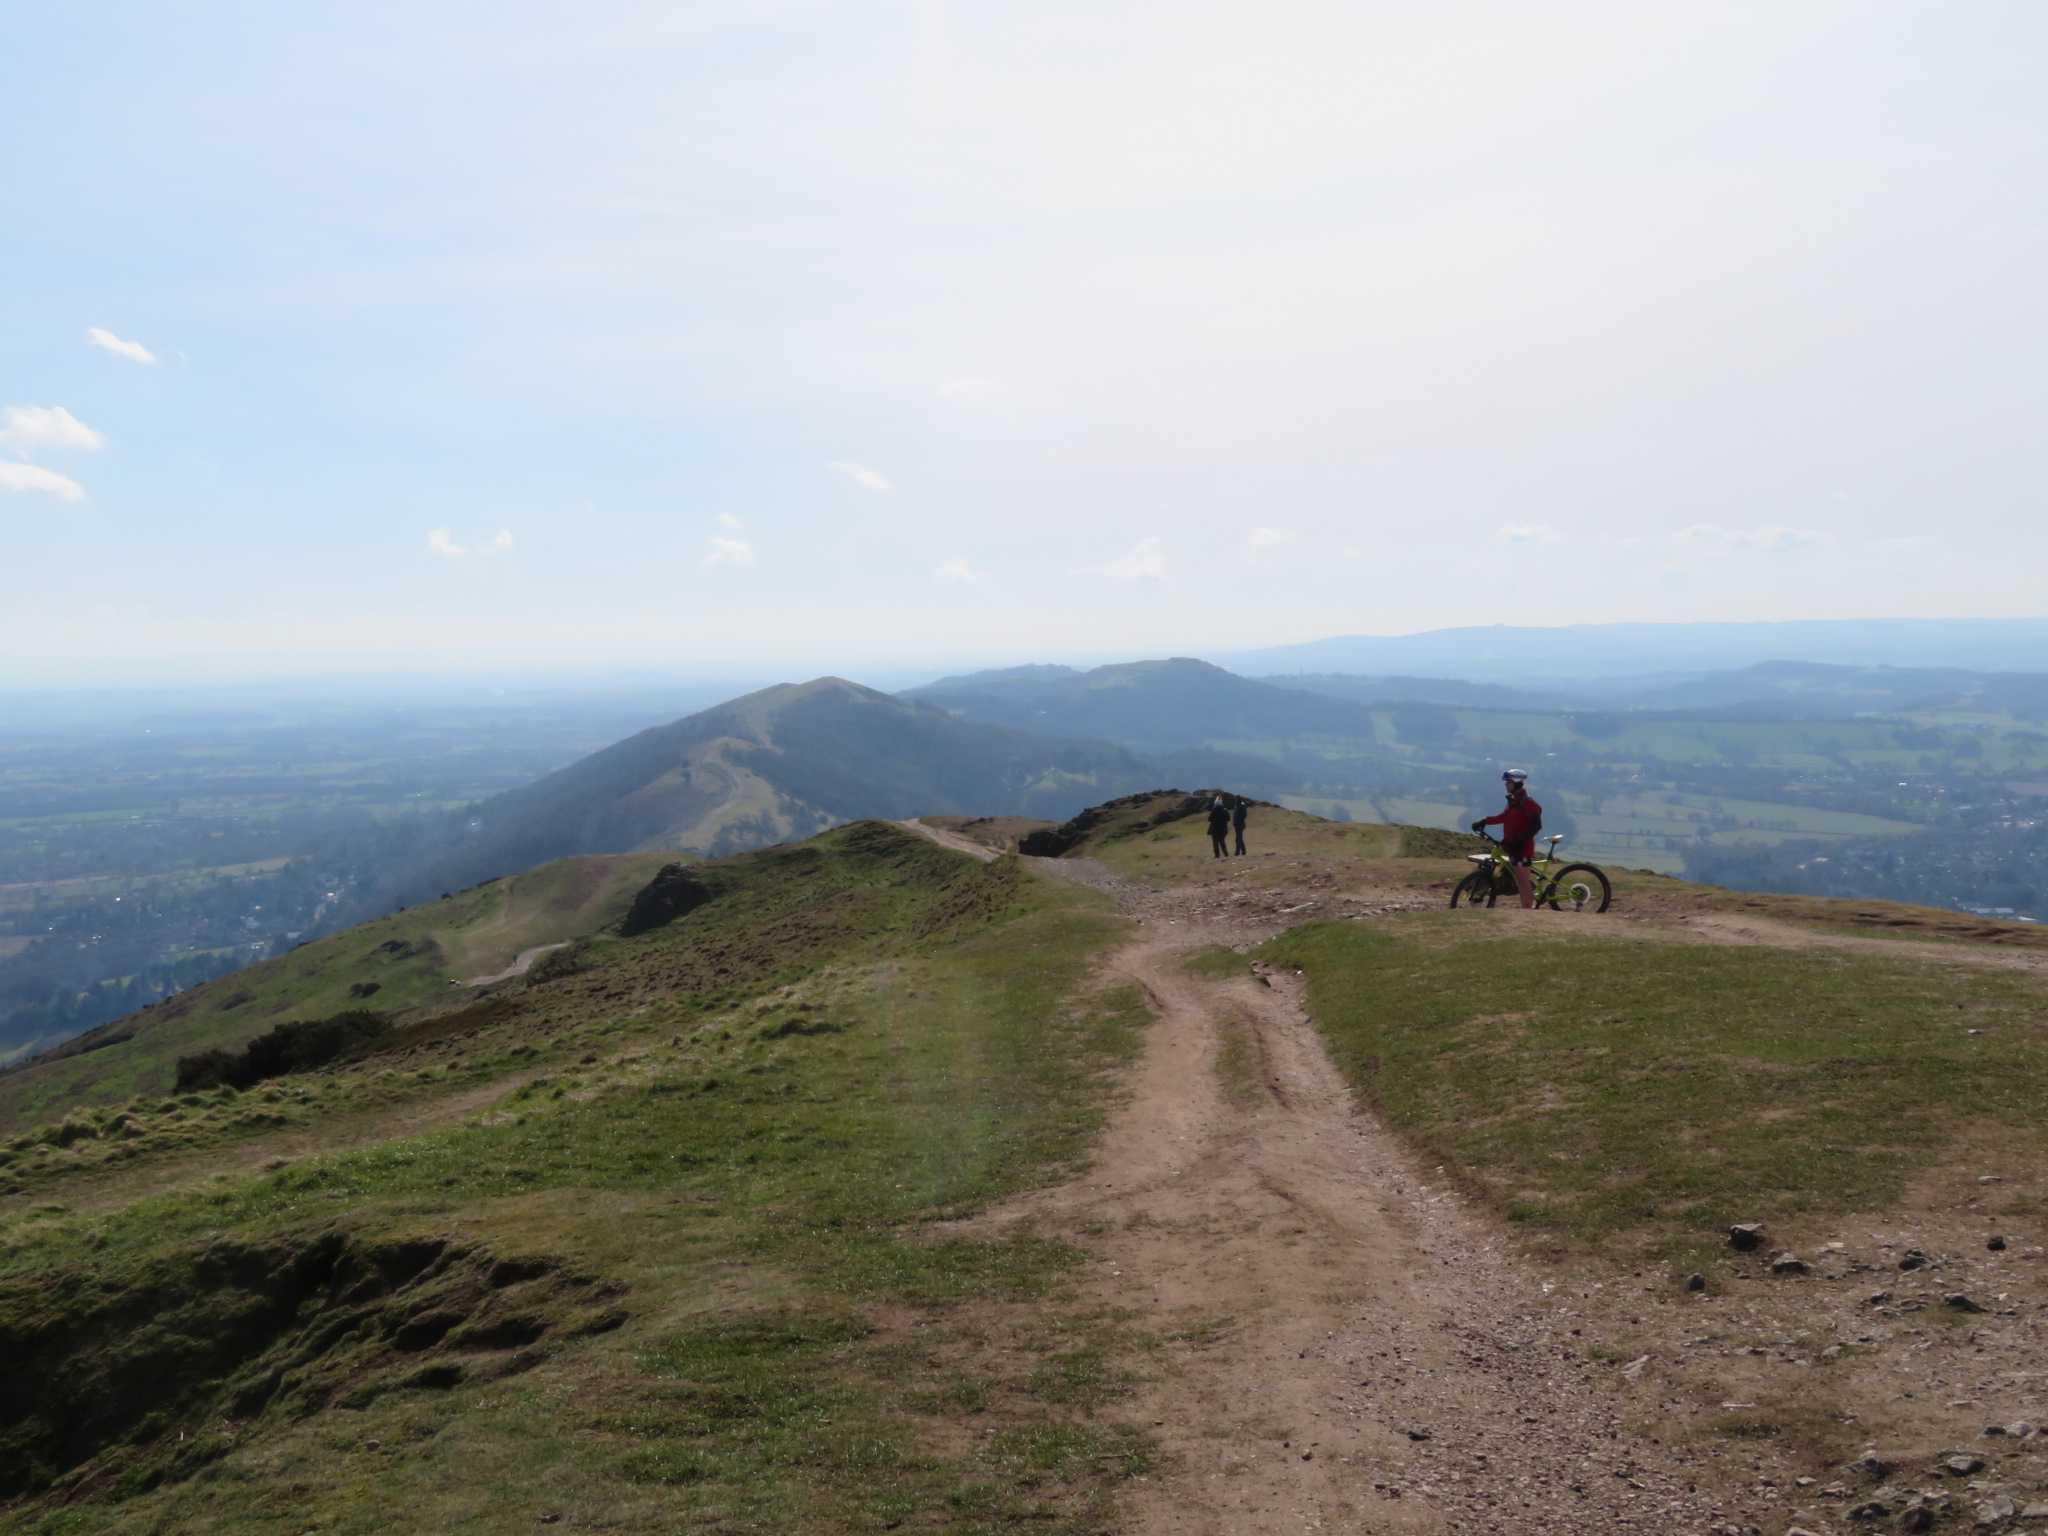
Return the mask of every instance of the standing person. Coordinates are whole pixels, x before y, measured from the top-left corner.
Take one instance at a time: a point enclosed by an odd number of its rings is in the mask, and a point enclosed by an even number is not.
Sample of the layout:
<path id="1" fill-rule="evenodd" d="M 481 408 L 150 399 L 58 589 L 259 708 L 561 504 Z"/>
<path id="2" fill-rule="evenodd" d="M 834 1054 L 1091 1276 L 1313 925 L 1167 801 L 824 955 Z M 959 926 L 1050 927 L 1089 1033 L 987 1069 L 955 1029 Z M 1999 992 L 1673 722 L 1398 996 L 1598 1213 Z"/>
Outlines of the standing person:
<path id="1" fill-rule="evenodd" d="M 1230 828 L 1231 812 L 1220 795 L 1213 799 L 1208 814 L 1208 830 L 1212 845 L 1212 856 L 1218 858 L 1228 857 L 1226 838 Z"/>
<path id="2" fill-rule="evenodd" d="M 1249 803 L 1246 798 L 1239 796 L 1234 799 L 1231 820 L 1235 836 L 1235 855 L 1246 856 L 1244 833 L 1247 819 Z"/>
<path id="3" fill-rule="evenodd" d="M 1535 904 L 1531 866 L 1536 836 L 1542 829 L 1542 808 L 1527 792 L 1525 770 L 1511 769 L 1501 774 L 1508 798 L 1503 812 L 1472 823 L 1472 831 L 1479 832 L 1488 825 L 1500 825 L 1503 851 L 1507 854 L 1523 908 L 1533 908 Z"/>

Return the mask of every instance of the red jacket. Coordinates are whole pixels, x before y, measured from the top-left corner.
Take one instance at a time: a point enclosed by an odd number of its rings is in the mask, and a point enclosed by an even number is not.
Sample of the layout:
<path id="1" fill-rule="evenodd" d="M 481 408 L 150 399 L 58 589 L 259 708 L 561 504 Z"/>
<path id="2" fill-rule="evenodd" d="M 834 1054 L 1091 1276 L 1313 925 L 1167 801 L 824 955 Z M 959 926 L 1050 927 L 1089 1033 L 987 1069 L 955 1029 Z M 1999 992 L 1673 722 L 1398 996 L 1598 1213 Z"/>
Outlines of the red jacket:
<path id="1" fill-rule="evenodd" d="M 1500 825 L 1502 845 L 1510 850 L 1527 850 L 1532 848 L 1535 835 L 1541 826 L 1541 805 L 1526 793 L 1518 799 L 1511 799 L 1502 813 L 1484 819 L 1481 825 Z"/>

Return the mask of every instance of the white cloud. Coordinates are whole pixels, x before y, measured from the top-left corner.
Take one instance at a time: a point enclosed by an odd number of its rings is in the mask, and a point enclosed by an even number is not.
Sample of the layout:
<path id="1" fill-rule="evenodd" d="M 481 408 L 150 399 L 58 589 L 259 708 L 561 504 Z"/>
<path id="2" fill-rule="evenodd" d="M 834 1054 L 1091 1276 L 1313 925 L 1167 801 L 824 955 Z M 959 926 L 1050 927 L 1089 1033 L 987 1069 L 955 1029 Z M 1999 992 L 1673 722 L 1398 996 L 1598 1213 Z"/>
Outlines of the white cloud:
<path id="1" fill-rule="evenodd" d="M 890 482 L 876 471 L 856 463 L 844 461 L 832 461 L 829 467 L 839 470 L 858 483 L 873 490 L 886 492 L 892 489 Z"/>
<path id="2" fill-rule="evenodd" d="M 743 525 L 741 520 L 729 512 L 722 511 L 717 516 L 717 521 L 719 525 L 731 530 L 739 530 Z"/>
<path id="3" fill-rule="evenodd" d="M 1119 558 L 1103 565 L 1074 568 L 1067 573 L 1070 578 L 1099 578 L 1127 582 L 1146 580 L 1165 581 L 1167 559 L 1161 537 L 1153 536 L 1142 540 Z"/>
<path id="4" fill-rule="evenodd" d="M 78 501 L 85 498 L 83 487 L 69 477 L 35 465 L 0 461 L 0 489 L 15 491 L 39 490 L 51 493 L 66 501 Z"/>
<path id="5" fill-rule="evenodd" d="M 942 563 L 934 572 L 933 581 L 941 583 L 969 583 L 987 579 L 986 574 L 973 568 L 966 558 L 953 558 Z"/>
<path id="6" fill-rule="evenodd" d="M 1241 548 L 1241 557 L 1255 556 L 1262 552 L 1291 542 L 1296 537 L 1293 532 L 1260 525 L 1252 529 Z"/>
<path id="7" fill-rule="evenodd" d="M 27 455 L 46 449 L 73 449 L 96 450 L 106 445 L 104 436 L 81 422 L 62 407 L 49 408 L 12 406 L 0 411 L 0 446 Z"/>
<path id="8" fill-rule="evenodd" d="M 741 540 L 714 536 L 709 539 L 709 548 L 703 559 L 703 564 L 729 563 L 737 565 L 752 565 L 756 563 L 757 557 L 750 544 Z"/>
<path id="9" fill-rule="evenodd" d="M 940 398 L 973 398 L 997 393 L 1001 387 L 995 381 L 978 377 L 962 377 L 940 384 L 935 391 Z"/>
<path id="10" fill-rule="evenodd" d="M 472 547 L 456 541 L 450 529 L 444 527 L 431 530 L 425 544 L 430 551 L 444 556 L 459 557 L 474 553 L 489 556 L 509 552 L 515 545 L 515 537 L 509 529 L 501 529 L 488 541 Z"/>
<path id="11" fill-rule="evenodd" d="M 1836 542 L 1834 536 L 1823 532 L 1779 526 L 1767 526 L 1749 530 L 1733 529 L 1705 523 L 1690 525 L 1669 535 L 1662 541 L 1676 547 L 1712 555 L 1740 551 L 1765 551 L 1776 552 L 1828 546 Z"/>
<path id="12" fill-rule="evenodd" d="M 1869 553 L 1889 553 L 1937 548 L 1942 541 L 1932 536 L 1911 536 L 1883 538 L 1865 543 L 1862 548 Z"/>
<path id="13" fill-rule="evenodd" d="M 1496 531 L 1495 542 L 1516 545 L 1567 545 L 1613 553 L 1623 551 L 1675 551 L 1694 558 L 1713 559 L 1743 554 L 1796 553 L 1837 547 L 1841 542 L 1835 534 L 1774 524 L 1750 529 L 1734 528 L 1701 522 L 1665 532 L 1573 539 L 1547 524 L 1506 524 Z M 1864 548 L 1914 547 L 1934 540 L 1883 540 Z"/>
<path id="14" fill-rule="evenodd" d="M 155 365 L 158 361 L 157 357 L 139 342 L 127 341 L 102 328 L 92 326 L 86 333 L 88 344 L 140 363 Z"/>

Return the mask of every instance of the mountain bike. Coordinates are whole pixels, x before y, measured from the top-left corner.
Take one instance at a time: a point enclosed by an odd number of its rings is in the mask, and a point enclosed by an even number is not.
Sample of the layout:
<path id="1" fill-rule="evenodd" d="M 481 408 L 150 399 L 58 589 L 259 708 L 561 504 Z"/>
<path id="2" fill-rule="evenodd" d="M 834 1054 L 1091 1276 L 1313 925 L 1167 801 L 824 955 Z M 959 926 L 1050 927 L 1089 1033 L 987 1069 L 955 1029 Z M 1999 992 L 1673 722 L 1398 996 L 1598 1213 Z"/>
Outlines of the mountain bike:
<path id="1" fill-rule="evenodd" d="M 1555 868 L 1556 845 L 1563 840 L 1563 834 L 1553 834 L 1541 840 L 1548 846 L 1532 860 L 1531 867 L 1536 905 L 1558 911 L 1599 913 L 1607 910 L 1611 900 L 1611 885 L 1605 873 L 1595 865 L 1579 862 Z M 1504 847 L 1482 832 L 1490 851 L 1466 856 L 1478 866 L 1458 883 L 1450 897 L 1450 907 L 1492 907 L 1501 895 L 1520 897 Z"/>

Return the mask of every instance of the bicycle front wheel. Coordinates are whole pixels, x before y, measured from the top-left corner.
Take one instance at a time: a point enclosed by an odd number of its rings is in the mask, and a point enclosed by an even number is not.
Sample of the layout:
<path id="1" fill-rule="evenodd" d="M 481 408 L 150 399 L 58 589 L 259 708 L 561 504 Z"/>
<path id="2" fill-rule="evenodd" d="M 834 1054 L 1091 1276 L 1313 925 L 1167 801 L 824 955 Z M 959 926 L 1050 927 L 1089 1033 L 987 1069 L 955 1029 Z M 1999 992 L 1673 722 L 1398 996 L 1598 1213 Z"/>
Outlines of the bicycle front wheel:
<path id="1" fill-rule="evenodd" d="M 1496 895 L 1492 869 L 1476 869 L 1460 881 L 1453 891 L 1450 900 L 1450 906 L 1455 909 L 1461 906 L 1469 908 L 1483 906 L 1492 907 Z"/>
<path id="2" fill-rule="evenodd" d="M 1572 864 L 1547 880 L 1540 893 L 1540 902 L 1553 910 L 1577 913 L 1584 912 L 1600 913 L 1607 910 L 1611 900 L 1611 886 L 1603 870 L 1589 864 Z"/>

